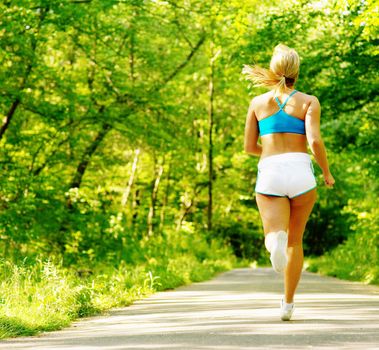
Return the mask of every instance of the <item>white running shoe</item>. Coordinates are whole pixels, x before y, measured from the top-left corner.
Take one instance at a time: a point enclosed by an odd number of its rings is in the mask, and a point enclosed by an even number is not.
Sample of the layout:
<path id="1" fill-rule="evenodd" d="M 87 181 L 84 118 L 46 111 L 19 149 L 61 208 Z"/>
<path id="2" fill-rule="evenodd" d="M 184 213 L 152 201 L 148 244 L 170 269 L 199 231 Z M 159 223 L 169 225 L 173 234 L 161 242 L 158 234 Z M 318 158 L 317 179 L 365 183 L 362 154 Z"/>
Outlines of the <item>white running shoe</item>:
<path id="1" fill-rule="evenodd" d="M 294 309 L 294 303 L 285 303 L 283 299 L 281 301 L 281 308 L 280 312 L 281 320 L 284 321 L 288 321 L 291 319 Z"/>
<path id="2" fill-rule="evenodd" d="M 271 249 L 270 250 L 271 254 L 270 259 L 274 270 L 279 273 L 283 272 L 287 264 L 288 259 L 287 256 L 287 248 L 288 236 L 286 232 L 284 231 L 280 231 L 276 233 L 275 238 L 272 243 Z"/>

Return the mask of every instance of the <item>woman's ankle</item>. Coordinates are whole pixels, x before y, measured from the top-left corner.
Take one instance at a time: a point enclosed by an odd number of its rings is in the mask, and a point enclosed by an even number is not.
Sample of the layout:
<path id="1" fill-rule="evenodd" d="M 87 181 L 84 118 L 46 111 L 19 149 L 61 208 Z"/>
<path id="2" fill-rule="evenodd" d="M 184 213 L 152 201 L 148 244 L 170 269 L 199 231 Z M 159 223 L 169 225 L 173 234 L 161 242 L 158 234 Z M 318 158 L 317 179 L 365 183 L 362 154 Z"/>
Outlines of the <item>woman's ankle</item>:
<path id="1" fill-rule="evenodd" d="M 294 302 L 293 298 L 290 298 L 284 297 L 284 302 L 288 304 L 292 304 Z"/>

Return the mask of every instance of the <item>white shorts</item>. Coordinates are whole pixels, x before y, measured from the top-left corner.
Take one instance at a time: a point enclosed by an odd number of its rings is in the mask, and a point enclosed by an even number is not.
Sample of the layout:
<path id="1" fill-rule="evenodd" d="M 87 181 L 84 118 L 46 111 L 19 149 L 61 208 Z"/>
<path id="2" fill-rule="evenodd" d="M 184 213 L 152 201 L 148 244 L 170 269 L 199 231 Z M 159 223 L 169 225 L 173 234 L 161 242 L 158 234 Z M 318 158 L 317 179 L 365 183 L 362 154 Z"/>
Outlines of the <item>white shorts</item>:
<path id="1" fill-rule="evenodd" d="M 255 192 L 268 195 L 275 196 L 293 198 L 309 191 L 317 187 L 314 170 L 309 154 L 300 152 L 289 152 L 262 158 L 258 163 L 258 169 L 257 180 L 255 188 Z"/>

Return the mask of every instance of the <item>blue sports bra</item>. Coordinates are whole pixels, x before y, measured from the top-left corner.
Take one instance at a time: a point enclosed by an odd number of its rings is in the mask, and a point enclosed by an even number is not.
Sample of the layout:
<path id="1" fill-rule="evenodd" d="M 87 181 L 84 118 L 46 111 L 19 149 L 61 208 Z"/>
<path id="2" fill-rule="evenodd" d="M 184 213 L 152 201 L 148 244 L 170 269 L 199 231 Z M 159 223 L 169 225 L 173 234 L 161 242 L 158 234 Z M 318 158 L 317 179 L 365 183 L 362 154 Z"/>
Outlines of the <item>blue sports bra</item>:
<path id="1" fill-rule="evenodd" d="M 293 90 L 282 105 L 277 97 L 275 97 L 275 101 L 276 100 L 280 109 L 280 110 L 270 116 L 258 121 L 258 126 L 260 137 L 267 134 L 278 133 L 288 133 L 305 134 L 305 124 L 304 120 L 298 118 L 290 115 L 286 113 L 283 109 L 289 99 L 298 90 Z"/>

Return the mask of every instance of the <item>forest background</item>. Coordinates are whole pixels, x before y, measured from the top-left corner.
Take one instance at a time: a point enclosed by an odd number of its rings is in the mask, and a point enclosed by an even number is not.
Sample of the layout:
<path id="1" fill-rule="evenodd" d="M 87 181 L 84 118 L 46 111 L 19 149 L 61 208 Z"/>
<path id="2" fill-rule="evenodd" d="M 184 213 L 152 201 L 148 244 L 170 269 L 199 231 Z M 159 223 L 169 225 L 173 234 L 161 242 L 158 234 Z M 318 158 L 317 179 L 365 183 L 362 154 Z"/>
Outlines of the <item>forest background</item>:
<path id="1" fill-rule="evenodd" d="M 115 306 L 126 305 L 155 291 L 210 278 L 216 273 L 238 266 L 264 265 L 268 263 L 254 191 L 258 158 L 246 154 L 243 149 L 244 125 L 250 99 L 266 90 L 252 87 L 241 74 L 243 65 L 257 63 L 267 67 L 274 47 L 279 43 L 295 48 L 301 57 L 300 77 L 295 89 L 318 97 L 322 107 L 321 128 L 336 184 L 331 191 L 324 186 L 320 169 L 315 165 L 319 196 L 305 231 L 304 244 L 308 270 L 369 283 L 379 283 L 378 136 L 378 3 L 373 0 L 304 1 L 300 0 L 275 1 L 103 0 L 1 0 L 0 5 L 0 211 L 0 338 L 64 327 L 77 317 L 94 314 Z"/>

